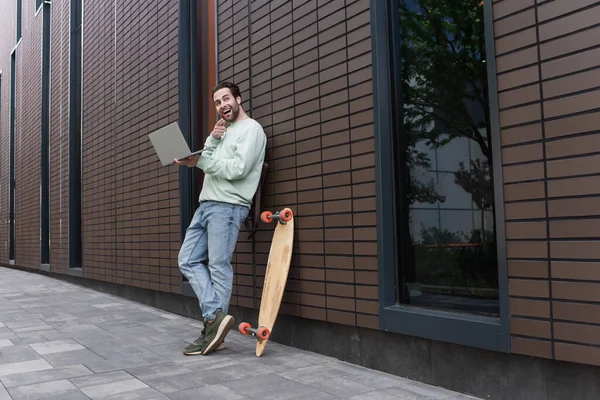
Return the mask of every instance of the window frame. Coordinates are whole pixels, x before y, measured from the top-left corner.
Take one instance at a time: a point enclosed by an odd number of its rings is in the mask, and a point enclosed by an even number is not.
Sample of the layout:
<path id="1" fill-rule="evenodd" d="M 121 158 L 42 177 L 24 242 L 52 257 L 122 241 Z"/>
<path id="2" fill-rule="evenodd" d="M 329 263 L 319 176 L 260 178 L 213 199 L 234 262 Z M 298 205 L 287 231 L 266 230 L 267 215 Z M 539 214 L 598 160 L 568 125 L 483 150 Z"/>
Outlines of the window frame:
<path id="1" fill-rule="evenodd" d="M 15 174 L 15 144 L 16 128 L 17 106 L 16 102 L 17 86 L 17 59 L 17 50 L 21 41 L 20 39 L 11 52 L 10 81 L 10 103 L 9 116 L 10 120 L 9 141 L 9 177 L 8 181 L 9 215 L 9 264 L 14 266 L 15 260 Z"/>
<path id="2" fill-rule="evenodd" d="M 45 270 L 49 270 L 50 257 L 50 121 L 51 93 L 50 89 L 51 69 L 51 2 L 47 0 L 41 0 L 39 10 L 43 9 L 42 22 L 42 38 L 41 55 L 42 59 L 41 84 L 41 166 L 40 170 L 41 174 L 40 178 L 41 182 L 40 205 L 40 223 L 41 227 L 40 254 L 41 268 Z"/>
<path id="3" fill-rule="evenodd" d="M 16 9 L 17 16 L 16 27 L 16 39 L 17 43 L 21 40 L 22 36 L 22 22 L 23 0 L 17 0 Z"/>
<path id="4" fill-rule="evenodd" d="M 394 50 L 394 42 L 393 13 L 389 10 L 397 10 L 397 0 L 370 0 L 371 18 L 375 155 L 377 210 L 379 317 L 379 329 L 386 331 L 433 340 L 503 352 L 510 352 L 510 326 L 508 304 L 508 285 L 504 220 L 502 172 L 498 109 L 492 6 L 490 0 L 484 2 L 484 16 L 487 59 L 495 62 L 488 62 L 489 102 L 491 120 L 495 202 L 497 211 L 495 220 L 497 239 L 500 314 L 497 318 L 449 310 L 422 308 L 398 303 L 396 293 L 398 289 L 398 271 L 402 263 L 401 254 L 397 247 L 399 233 L 395 221 L 399 204 L 402 200 L 394 187 L 396 165 L 393 152 L 392 134 L 395 114 L 394 105 L 399 106 L 399 91 L 392 88 L 394 81 L 392 63 L 398 52 Z"/>
<path id="5" fill-rule="evenodd" d="M 68 98 L 69 122 L 68 132 L 69 140 L 68 175 L 69 179 L 68 196 L 69 200 L 68 209 L 68 239 L 69 275 L 82 276 L 83 261 L 82 218 L 82 179 L 83 173 L 82 169 L 83 103 L 83 54 L 84 4 L 83 0 L 70 1 L 69 12 L 69 24 L 70 28 L 69 41 L 69 94 Z"/>
<path id="6" fill-rule="evenodd" d="M 43 7 L 44 4 L 48 2 L 49 3 L 48 1 L 44 0 L 35 0 L 35 8 L 34 15 L 37 16 Z"/>

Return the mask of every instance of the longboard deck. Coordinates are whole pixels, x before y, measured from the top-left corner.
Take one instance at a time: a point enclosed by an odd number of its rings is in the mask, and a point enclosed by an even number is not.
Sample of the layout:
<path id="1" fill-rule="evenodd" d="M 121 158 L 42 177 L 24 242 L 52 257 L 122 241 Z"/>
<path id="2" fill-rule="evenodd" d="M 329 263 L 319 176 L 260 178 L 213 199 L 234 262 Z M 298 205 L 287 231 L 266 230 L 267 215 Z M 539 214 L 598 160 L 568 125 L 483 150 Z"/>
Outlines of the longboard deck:
<path id="1" fill-rule="evenodd" d="M 262 295 L 258 321 L 258 327 L 262 326 L 267 327 L 271 332 L 277 317 L 287 280 L 292 254 L 294 231 L 294 217 L 284 225 L 277 223 L 274 234 L 268 259 Z M 256 355 L 260 357 L 264 351 L 268 340 L 256 341 Z"/>
<path id="2" fill-rule="evenodd" d="M 251 334 L 256 337 L 256 356 L 260 357 L 263 353 L 278 315 L 286 284 L 291 262 L 294 236 L 294 215 L 290 209 L 286 208 L 279 213 L 263 212 L 261 219 L 266 223 L 274 222 L 276 225 L 271 244 L 266 269 L 258 320 L 258 324 L 255 329 L 247 322 L 243 322 L 238 326 L 238 330 L 245 335 Z"/>

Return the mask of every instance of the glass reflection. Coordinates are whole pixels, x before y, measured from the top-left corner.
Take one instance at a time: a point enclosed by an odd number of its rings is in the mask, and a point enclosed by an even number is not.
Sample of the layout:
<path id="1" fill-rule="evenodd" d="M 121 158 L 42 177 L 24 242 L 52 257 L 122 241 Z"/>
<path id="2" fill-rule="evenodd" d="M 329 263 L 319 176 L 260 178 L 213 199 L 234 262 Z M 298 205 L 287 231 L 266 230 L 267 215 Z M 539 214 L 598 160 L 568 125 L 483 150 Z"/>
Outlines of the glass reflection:
<path id="1" fill-rule="evenodd" d="M 443 308 L 498 315 L 498 286 L 492 158 L 483 8 L 481 0 L 424 0 L 420 1 L 398 0 L 398 59 L 401 64 L 394 69 L 400 76 L 403 130 L 399 130 L 400 157 L 403 181 L 401 191 L 404 198 L 402 225 L 404 236 L 401 278 L 404 282 L 403 302 L 418 306 Z"/>

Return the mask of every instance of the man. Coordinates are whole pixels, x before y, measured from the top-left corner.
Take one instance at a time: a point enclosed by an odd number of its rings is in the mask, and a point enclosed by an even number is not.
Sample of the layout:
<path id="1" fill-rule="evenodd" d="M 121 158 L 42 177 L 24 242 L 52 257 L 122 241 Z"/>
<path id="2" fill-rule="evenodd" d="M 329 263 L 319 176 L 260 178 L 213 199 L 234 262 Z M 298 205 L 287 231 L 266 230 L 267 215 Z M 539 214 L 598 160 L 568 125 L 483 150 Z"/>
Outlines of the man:
<path id="1" fill-rule="evenodd" d="M 260 124 L 248 116 L 241 105 L 240 89 L 234 84 L 225 81 L 213 89 L 213 99 L 216 110 L 221 117 L 207 139 L 202 153 L 182 160 L 175 160 L 175 163 L 189 167 L 199 167 L 205 174 L 203 187 L 199 197 L 200 205 L 195 213 L 188 229 L 178 257 L 179 268 L 189 281 L 198 298 L 204 322 L 204 328 L 200 337 L 183 350 L 186 355 L 205 355 L 224 348 L 224 339 L 234 323 L 234 318 L 227 314 L 233 283 L 233 271 L 231 260 L 241 226 L 248 215 L 253 197 L 258 187 L 266 151 L 266 136 Z"/>

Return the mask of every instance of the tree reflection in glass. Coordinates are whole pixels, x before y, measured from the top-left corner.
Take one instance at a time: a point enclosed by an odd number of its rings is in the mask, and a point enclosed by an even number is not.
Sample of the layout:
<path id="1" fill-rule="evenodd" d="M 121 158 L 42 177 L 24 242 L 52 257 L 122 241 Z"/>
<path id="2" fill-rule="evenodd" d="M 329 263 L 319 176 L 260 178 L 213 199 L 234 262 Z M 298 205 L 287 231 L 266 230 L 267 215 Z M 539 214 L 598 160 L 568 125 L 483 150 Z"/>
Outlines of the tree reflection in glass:
<path id="1" fill-rule="evenodd" d="M 483 7 L 480 0 L 399 0 L 399 65 L 395 69 L 400 75 L 403 129 L 396 133 L 403 136 L 400 141 L 401 176 L 406 177 L 401 184 L 404 232 L 402 276 L 405 286 L 405 302 L 420 306 L 452 309 L 491 314 L 498 314 L 498 285 L 492 157 Z"/>

